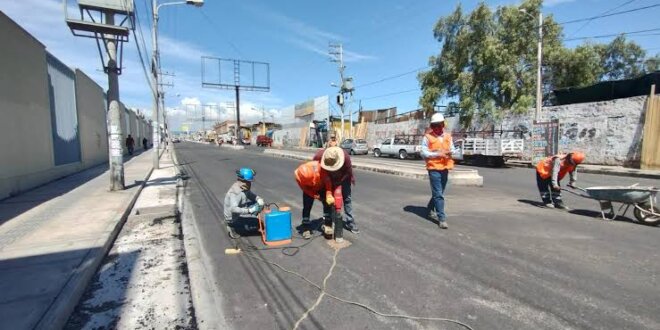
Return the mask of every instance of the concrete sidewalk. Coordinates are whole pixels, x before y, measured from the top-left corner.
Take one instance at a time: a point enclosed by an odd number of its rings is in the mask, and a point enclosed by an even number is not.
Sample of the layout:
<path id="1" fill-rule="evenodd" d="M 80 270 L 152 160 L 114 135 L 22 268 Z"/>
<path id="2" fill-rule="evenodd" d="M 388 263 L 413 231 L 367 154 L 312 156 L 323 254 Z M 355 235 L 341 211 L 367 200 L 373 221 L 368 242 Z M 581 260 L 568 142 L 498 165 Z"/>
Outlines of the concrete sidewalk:
<path id="1" fill-rule="evenodd" d="M 68 322 L 64 329 L 195 329 L 196 325 L 192 303 L 182 232 L 177 210 L 177 183 L 179 176 L 172 160 L 173 150 L 161 156 L 160 169 L 154 170 L 137 200 L 120 233 Z"/>
<path id="2" fill-rule="evenodd" d="M 660 170 L 645 170 L 622 167 L 622 166 L 592 165 L 590 164 L 580 164 L 578 170 L 578 171 L 582 173 L 599 174 L 630 177 L 636 177 L 654 179 L 660 179 Z M 532 168 L 534 165 L 529 161 L 508 160 L 506 165 L 516 167 L 521 167 Z"/>
<path id="3" fill-rule="evenodd" d="M 125 180 L 127 189 L 120 192 L 108 192 L 109 182 L 107 166 L 99 166 L 53 182 L 0 203 L 0 317 L 0 329 L 58 329 L 64 325 L 120 230 L 152 169 L 152 150 L 135 156 L 125 163 Z"/>
<path id="4" fill-rule="evenodd" d="M 423 180 L 428 180 L 428 173 L 422 162 L 414 163 L 410 163 L 402 162 L 394 167 L 390 164 L 384 164 L 377 158 L 371 158 L 367 159 L 363 158 L 351 157 L 353 168 L 363 170 Z M 456 168 L 450 172 L 449 179 L 452 185 L 465 186 L 483 186 L 483 177 L 479 175 L 478 171 L 473 169 Z M 265 149 L 264 154 L 273 156 L 304 160 L 311 160 L 314 154 L 317 149 L 306 151 L 297 151 L 277 149 Z"/>

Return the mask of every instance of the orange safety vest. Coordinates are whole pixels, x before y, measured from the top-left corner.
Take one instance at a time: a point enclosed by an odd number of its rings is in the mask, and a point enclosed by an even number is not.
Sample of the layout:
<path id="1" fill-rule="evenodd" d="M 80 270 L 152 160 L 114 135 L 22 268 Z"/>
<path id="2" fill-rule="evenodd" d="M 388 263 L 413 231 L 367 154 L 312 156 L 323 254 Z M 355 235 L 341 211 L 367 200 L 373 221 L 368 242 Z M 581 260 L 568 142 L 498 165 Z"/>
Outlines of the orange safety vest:
<path id="1" fill-rule="evenodd" d="M 552 174 L 553 163 L 555 158 L 560 158 L 560 169 L 557 180 L 559 181 L 563 179 L 565 175 L 575 170 L 576 166 L 569 163 L 564 155 L 556 155 L 545 158 L 538 163 L 536 167 L 537 172 L 542 179 L 546 179 L 551 178 Z"/>
<path id="2" fill-rule="evenodd" d="M 452 139 L 451 135 L 447 133 L 443 133 L 441 136 L 437 137 L 432 134 L 426 134 L 425 136 L 428 141 L 428 148 L 431 152 L 446 151 L 450 151 L 452 148 Z M 443 157 L 441 158 L 430 158 L 426 159 L 426 166 L 427 170 L 450 170 L 454 168 L 454 160 L 450 157 Z"/>
<path id="3" fill-rule="evenodd" d="M 305 194 L 318 200 L 320 197 L 319 193 L 322 189 L 324 180 L 322 180 L 321 175 L 321 167 L 319 161 L 310 161 L 301 165 L 295 170 L 294 174 L 296 182 Z"/>

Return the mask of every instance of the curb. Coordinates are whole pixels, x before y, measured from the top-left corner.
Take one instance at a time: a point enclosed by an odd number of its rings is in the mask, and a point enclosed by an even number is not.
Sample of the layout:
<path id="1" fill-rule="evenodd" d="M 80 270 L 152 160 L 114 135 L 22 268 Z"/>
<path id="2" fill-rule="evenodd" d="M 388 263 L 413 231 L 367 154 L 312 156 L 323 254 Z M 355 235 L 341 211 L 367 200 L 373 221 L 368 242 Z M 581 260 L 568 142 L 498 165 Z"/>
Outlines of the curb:
<path id="1" fill-rule="evenodd" d="M 128 217 L 137 199 L 153 171 L 153 166 L 148 172 L 140 186 L 131 198 L 127 206 L 119 218 L 114 221 L 114 227 L 109 236 L 105 238 L 105 242 L 99 250 L 90 249 L 85 257 L 67 281 L 65 285 L 51 304 L 51 306 L 43 315 L 35 327 L 35 329 L 58 329 L 63 328 L 79 302 L 87 287 L 98 270 L 102 262 L 113 245 L 116 239 Z"/>
<path id="2" fill-rule="evenodd" d="M 628 177 L 633 177 L 651 179 L 660 179 L 660 174 L 656 174 L 639 172 L 635 170 L 628 171 L 624 170 L 624 172 L 618 171 L 613 171 L 605 169 L 595 169 L 589 168 L 579 167 L 579 172 L 582 173 L 595 174 L 615 176 Z M 513 167 L 524 168 L 528 168 L 533 169 L 534 167 L 529 163 L 506 163 L 506 166 Z"/>
<path id="3" fill-rule="evenodd" d="M 389 168 L 382 168 L 366 165 L 353 163 L 353 168 L 378 173 L 398 176 L 401 177 L 422 180 L 428 180 L 428 175 L 426 172 L 422 173 L 416 173 L 407 171 L 403 171 Z M 477 174 L 472 176 L 471 173 L 467 175 L 456 174 L 456 172 L 450 172 L 449 176 L 450 180 L 455 180 L 459 179 L 463 181 L 460 185 L 452 181 L 452 184 L 460 186 L 475 186 L 479 187 L 483 186 L 483 177 Z M 280 152 L 269 152 L 267 148 L 263 154 L 278 157 L 299 160 L 312 160 L 312 156 L 304 156 L 295 154 L 291 154 L 279 151 Z"/>
<path id="4" fill-rule="evenodd" d="M 176 206 L 178 215 L 180 216 L 183 236 L 183 242 L 188 270 L 188 277 L 195 316 L 197 328 L 201 330 L 213 330 L 226 329 L 227 327 L 222 320 L 214 306 L 222 306 L 215 301 L 214 287 L 208 283 L 211 279 L 207 276 L 207 272 L 204 261 L 206 257 L 200 248 L 197 228 L 186 210 L 183 206 L 183 196 L 185 187 L 180 176 L 181 172 L 180 166 L 176 155 L 176 151 L 172 147 L 172 159 L 175 165 L 176 171 L 179 176 L 177 180 L 177 192 L 176 196 L 177 202 Z"/>

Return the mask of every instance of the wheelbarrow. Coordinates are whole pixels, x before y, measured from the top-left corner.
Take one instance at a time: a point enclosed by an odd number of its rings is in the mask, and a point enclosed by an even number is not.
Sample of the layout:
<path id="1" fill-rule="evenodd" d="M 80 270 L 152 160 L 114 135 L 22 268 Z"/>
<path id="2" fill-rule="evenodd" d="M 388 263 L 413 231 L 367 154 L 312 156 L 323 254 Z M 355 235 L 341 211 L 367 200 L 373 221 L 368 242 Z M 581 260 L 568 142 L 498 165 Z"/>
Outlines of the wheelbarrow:
<path id="1" fill-rule="evenodd" d="M 640 187 L 636 184 L 629 186 L 603 186 L 586 188 L 574 187 L 582 191 L 587 195 L 577 194 L 578 195 L 587 198 L 593 199 L 599 202 L 601 210 L 601 215 L 604 220 L 614 220 L 620 215 L 625 214 L 631 206 L 634 207 L 633 213 L 637 221 L 643 224 L 653 226 L 660 224 L 660 209 L 656 202 L 656 196 L 660 189 L 652 187 Z M 616 212 L 613 203 L 620 203 L 621 205 Z"/>

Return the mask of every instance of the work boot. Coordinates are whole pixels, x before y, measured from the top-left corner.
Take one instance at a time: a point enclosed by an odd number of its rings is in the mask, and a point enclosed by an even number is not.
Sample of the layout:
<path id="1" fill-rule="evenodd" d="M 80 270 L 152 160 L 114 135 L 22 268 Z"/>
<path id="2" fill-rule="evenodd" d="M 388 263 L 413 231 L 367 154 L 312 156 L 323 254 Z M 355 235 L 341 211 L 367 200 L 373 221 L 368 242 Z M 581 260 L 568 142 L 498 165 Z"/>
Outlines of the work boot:
<path id="1" fill-rule="evenodd" d="M 346 222 L 345 224 L 345 228 L 354 234 L 359 234 L 360 232 L 359 228 L 358 227 L 354 221 L 350 222 Z"/>
<path id="2" fill-rule="evenodd" d="M 547 203 L 543 205 L 547 208 L 555 208 L 555 205 L 552 203 Z"/>
<path id="3" fill-rule="evenodd" d="M 438 222 L 438 227 L 441 229 L 448 229 L 447 221 L 445 220 L 441 221 Z"/>
<path id="4" fill-rule="evenodd" d="M 231 225 L 227 224 L 226 227 L 228 234 L 232 239 L 236 239 L 240 238 L 240 236 L 234 229 Z"/>
<path id="5" fill-rule="evenodd" d="M 311 228 L 311 224 L 307 221 L 306 221 L 302 223 L 300 228 L 301 230 L 301 234 L 303 239 L 310 239 L 312 236 Z"/>

